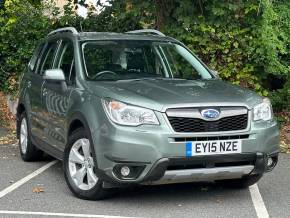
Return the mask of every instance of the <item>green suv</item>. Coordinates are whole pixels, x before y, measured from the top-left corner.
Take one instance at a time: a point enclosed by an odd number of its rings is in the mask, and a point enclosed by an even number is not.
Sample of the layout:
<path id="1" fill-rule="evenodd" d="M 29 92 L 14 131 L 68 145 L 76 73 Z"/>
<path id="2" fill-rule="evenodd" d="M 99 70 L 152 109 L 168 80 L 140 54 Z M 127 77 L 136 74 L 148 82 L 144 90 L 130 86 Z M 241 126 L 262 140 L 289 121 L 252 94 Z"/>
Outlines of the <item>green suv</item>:
<path id="1" fill-rule="evenodd" d="M 78 32 L 71 27 L 54 30 L 40 43 L 21 78 L 19 101 L 17 113 L 17 132 L 22 160 L 29 161 L 40 159 L 43 152 L 63 161 L 65 179 L 70 189 L 77 197 L 85 199 L 102 199 L 116 188 L 137 184 L 142 185 L 178 183 L 200 181 L 217 181 L 238 187 L 246 187 L 257 182 L 265 172 L 272 170 L 277 163 L 279 150 L 279 132 L 269 100 L 258 95 L 251 91 L 220 80 L 215 72 L 211 70 L 203 63 L 186 47 L 182 43 L 155 30 L 137 30 L 124 33 L 94 32 Z"/>

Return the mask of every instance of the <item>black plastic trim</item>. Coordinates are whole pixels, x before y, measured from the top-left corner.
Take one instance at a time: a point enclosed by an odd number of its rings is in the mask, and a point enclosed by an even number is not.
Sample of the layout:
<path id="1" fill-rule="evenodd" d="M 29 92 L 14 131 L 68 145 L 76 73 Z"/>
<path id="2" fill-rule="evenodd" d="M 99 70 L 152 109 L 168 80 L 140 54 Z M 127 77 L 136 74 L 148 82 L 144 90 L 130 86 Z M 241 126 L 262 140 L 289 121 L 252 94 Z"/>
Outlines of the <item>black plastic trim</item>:
<path id="1" fill-rule="evenodd" d="M 38 137 L 31 134 L 31 139 L 33 144 L 39 149 L 45 152 L 55 158 L 62 161 L 63 159 L 63 152 L 50 145 L 44 141 L 42 140 Z"/>
<path id="2" fill-rule="evenodd" d="M 264 174 L 262 173 L 266 172 L 267 166 L 267 155 L 263 153 L 258 152 L 256 155 L 256 160 L 254 169 L 251 174 Z"/>
<path id="3" fill-rule="evenodd" d="M 104 157 L 111 161 L 115 163 L 128 164 L 151 164 L 151 162 L 150 161 L 146 162 L 140 161 L 133 161 L 124 159 L 111 156 L 107 154 L 105 154 Z"/>
<path id="4" fill-rule="evenodd" d="M 153 181 L 161 179 L 164 175 L 169 163 L 169 159 L 167 158 L 161 158 L 163 159 L 159 159 L 153 166 L 147 174 L 143 179 L 142 182 Z"/>

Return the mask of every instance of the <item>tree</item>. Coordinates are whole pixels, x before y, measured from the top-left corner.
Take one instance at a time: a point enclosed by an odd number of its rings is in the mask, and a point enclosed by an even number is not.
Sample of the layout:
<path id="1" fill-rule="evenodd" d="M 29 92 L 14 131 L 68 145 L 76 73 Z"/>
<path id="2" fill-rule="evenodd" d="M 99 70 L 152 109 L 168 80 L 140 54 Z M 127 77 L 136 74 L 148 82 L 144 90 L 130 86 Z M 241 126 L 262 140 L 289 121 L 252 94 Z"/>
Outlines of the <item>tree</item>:
<path id="1" fill-rule="evenodd" d="M 213 69 L 217 70 L 222 78 L 236 84 L 256 90 L 262 95 L 267 96 L 270 92 L 275 108 L 281 108 L 290 107 L 289 92 L 289 86 L 290 64 L 289 52 L 290 36 L 289 32 L 290 16 L 290 2 L 286 0 L 275 1 L 263 0 L 258 1 L 254 0 L 245 1 L 241 0 L 231 0 L 227 1 L 213 0 L 196 0 L 198 1 L 186 0 L 181 1 L 175 0 L 151 0 L 147 1 L 135 0 L 116 0 L 112 2 L 112 7 L 108 8 L 114 15 L 114 25 L 121 27 L 110 30 L 130 30 L 130 24 L 139 25 L 143 28 L 156 28 L 171 36 L 175 37 L 184 43 L 192 50 L 207 64 Z M 280 81 L 280 86 L 273 87 L 273 83 L 271 78 Z M 272 90 L 279 88 L 282 90 L 273 93 Z M 118 25 L 118 20 L 124 20 L 128 22 L 120 22 Z M 277 93 L 278 97 L 274 98 Z"/>
<path id="2" fill-rule="evenodd" d="M 226 1 L 214 0 L 150 0 L 146 1 L 138 0 L 112 0 L 101 13 L 97 14 L 90 11 L 86 19 L 76 16 L 73 4 L 75 0 L 71 0 L 64 8 L 64 13 L 62 17 L 53 5 L 47 6 L 38 1 L 18 0 L 6 0 L 4 6 L 0 11 L 0 89 L 6 92 L 17 91 L 17 78 L 26 65 L 38 40 L 44 37 L 50 30 L 60 27 L 73 26 L 80 30 L 81 23 L 84 31 L 107 31 L 124 32 L 135 29 L 148 28 L 157 28 L 167 35 L 177 38 L 185 44 L 193 51 L 208 65 L 213 69 L 218 71 L 223 79 L 253 89 L 262 95 L 271 97 L 275 108 L 279 110 L 290 109 L 290 57 L 290 33 L 290 0 L 259 0 L 230 0 Z M 280 86 L 274 85 L 273 79 L 280 81 Z M 50 15 L 45 16 L 44 11 Z"/>

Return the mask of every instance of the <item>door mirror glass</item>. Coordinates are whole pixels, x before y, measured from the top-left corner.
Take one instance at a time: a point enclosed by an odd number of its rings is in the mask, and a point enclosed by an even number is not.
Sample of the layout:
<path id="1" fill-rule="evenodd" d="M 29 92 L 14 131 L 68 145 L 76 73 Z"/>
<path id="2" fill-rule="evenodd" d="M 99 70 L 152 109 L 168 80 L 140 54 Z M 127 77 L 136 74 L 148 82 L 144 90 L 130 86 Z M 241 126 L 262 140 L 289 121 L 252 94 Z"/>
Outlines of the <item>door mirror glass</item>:
<path id="1" fill-rule="evenodd" d="M 61 81 L 65 81 L 65 76 L 63 71 L 61 70 L 63 69 L 47 69 L 49 70 L 45 70 L 43 77 L 46 80 Z"/>

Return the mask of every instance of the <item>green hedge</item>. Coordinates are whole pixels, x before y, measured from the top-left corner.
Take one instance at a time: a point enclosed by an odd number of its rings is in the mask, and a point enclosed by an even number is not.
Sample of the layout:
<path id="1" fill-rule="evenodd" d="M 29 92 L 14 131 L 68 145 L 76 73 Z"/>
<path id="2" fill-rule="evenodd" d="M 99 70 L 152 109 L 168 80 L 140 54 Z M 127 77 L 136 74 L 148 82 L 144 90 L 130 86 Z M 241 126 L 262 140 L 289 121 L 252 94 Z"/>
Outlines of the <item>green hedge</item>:
<path id="1" fill-rule="evenodd" d="M 69 3 L 65 8 L 65 12 L 60 16 L 58 9 L 51 3 L 46 5 L 36 4 L 31 5 L 28 0 L 6 0 L 4 7 L 0 12 L 0 89 L 6 93 L 17 92 L 18 76 L 25 67 L 37 42 L 53 29 L 65 26 L 74 26 L 79 30 L 81 25 L 85 31 L 114 31 L 121 32 L 134 29 L 145 28 L 158 28 L 167 34 L 182 41 L 213 69 L 217 70 L 222 78 L 236 84 L 256 90 L 259 94 L 271 97 L 275 111 L 290 110 L 290 52 L 289 48 L 290 42 L 290 0 L 278 0 L 274 1 L 264 0 L 230 0 L 226 1 L 214 0 L 200 0 L 196 1 L 188 0 L 150 0 L 146 1 L 138 0 L 115 0 L 98 15 L 90 14 L 86 20 L 76 16 L 72 10 L 73 6 Z M 279 82 L 278 90 L 273 91 L 273 77 Z"/>

